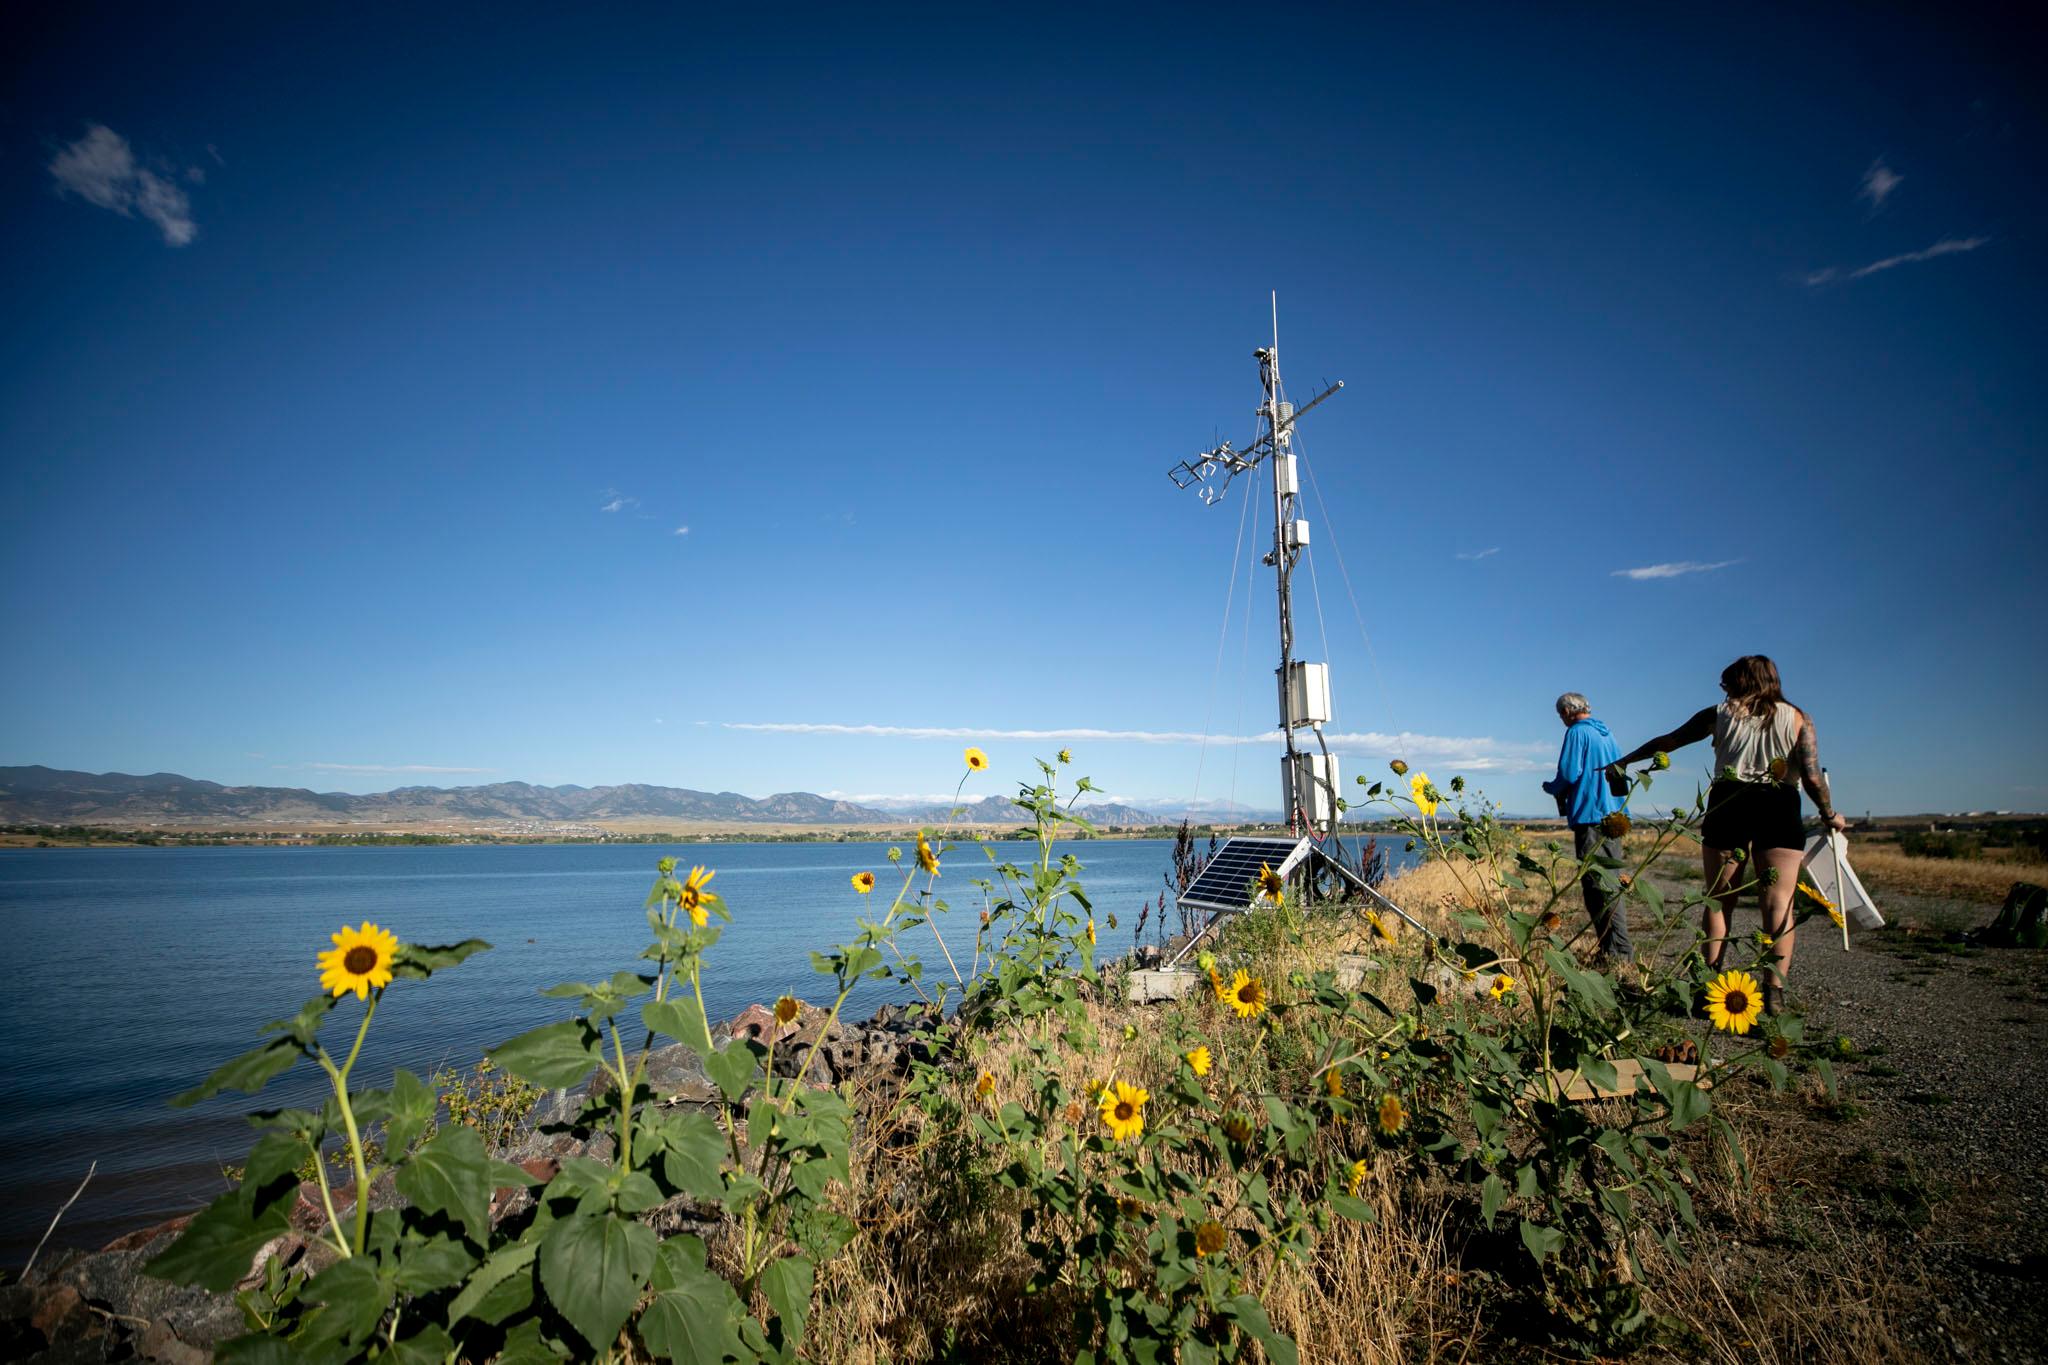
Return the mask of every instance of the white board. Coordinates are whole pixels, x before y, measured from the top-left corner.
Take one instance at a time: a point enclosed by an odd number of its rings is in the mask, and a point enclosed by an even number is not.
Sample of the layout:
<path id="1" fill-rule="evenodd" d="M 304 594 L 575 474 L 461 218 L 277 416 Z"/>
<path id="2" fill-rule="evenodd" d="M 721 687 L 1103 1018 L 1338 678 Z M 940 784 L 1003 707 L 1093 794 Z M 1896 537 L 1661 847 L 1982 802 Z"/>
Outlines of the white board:
<path id="1" fill-rule="evenodd" d="M 1801 865 L 1814 885 L 1844 916 L 1844 947 L 1848 942 L 1847 923 L 1853 923 L 1859 929 L 1869 930 L 1883 927 L 1885 921 L 1849 863 L 1846 852 L 1846 841 L 1837 831 L 1824 831 L 1808 840 Z"/>

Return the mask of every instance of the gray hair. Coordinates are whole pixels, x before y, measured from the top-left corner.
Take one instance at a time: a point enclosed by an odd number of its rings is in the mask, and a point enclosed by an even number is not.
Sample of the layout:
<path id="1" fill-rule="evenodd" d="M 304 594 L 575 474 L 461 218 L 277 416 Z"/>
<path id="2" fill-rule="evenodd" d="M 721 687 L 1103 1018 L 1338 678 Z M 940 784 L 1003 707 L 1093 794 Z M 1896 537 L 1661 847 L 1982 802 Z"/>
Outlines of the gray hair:
<path id="1" fill-rule="evenodd" d="M 1591 711 L 1590 703 L 1584 695 L 1576 692 L 1567 692 L 1557 697 L 1556 710 L 1561 718 L 1566 718 Z"/>

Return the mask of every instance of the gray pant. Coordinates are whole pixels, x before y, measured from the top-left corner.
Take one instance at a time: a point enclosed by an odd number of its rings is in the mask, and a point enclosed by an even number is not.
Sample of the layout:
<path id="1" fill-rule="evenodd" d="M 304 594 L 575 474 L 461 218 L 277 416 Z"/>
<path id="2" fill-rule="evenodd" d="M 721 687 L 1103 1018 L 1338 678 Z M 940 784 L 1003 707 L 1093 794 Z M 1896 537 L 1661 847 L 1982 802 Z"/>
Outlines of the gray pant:
<path id="1" fill-rule="evenodd" d="M 1629 934 L 1624 899 L 1615 881 L 1617 869 L 1594 865 L 1587 868 L 1581 879 L 1583 897 L 1590 920 L 1598 935 L 1602 953 L 1612 961 L 1632 960 L 1633 950 Z M 1593 854 L 1619 861 L 1624 857 L 1621 840 L 1604 835 L 1599 825 L 1573 825 L 1575 856 L 1582 862 Z M 1612 891 L 1602 884 L 1615 885 Z"/>

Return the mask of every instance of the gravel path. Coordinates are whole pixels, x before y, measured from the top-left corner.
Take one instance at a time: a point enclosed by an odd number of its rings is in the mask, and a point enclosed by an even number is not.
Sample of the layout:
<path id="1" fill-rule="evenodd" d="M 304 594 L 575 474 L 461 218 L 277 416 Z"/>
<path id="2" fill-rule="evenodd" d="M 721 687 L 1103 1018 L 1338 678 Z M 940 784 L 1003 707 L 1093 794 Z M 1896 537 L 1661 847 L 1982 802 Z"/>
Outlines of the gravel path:
<path id="1" fill-rule="evenodd" d="M 1872 889 L 1889 927 L 1855 935 L 1849 952 L 1825 919 L 1809 920 L 1802 930 L 1788 992 L 1794 1009 L 1804 1009 L 1809 1040 L 1843 1036 L 1853 1042 L 1854 1058 L 1840 1067 L 1842 1104 L 1773 1107 L 1770 1128 L 1796 1142 L 1798 1170 L 1814 1180 L 1814 1195 L 1877 1233 L 1898 1264 L 1918 1266 L 1926 1283 L 1903 1324 L 1907 1346 L 1923 1358 L 1999 1362 L 2048 1360 L 2048 994 L 2048 952 L 1975 947 L 1961 933 L 1990 921 L 1996 908 Z M 1754 929 L 1757 913 L 1747 906 L 1737 914 L 1737 930 Z"/>

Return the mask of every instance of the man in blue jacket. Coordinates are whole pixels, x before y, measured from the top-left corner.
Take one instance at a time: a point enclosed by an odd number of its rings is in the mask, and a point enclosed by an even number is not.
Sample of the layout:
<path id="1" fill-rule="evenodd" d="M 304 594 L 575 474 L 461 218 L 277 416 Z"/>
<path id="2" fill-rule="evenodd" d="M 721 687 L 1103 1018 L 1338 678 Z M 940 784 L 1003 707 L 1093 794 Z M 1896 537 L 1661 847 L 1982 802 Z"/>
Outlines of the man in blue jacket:
<path id="1" fill-rule="evenodd" d="M 1623 856 L 1621 838 L 1602 827 L 1609 816 L 1622 810 L 1625 802 L 1610 791 L 1605 770 L 1619 759 L 1619 750 L 1606 725 L 1591 716 L 1590 704 L 1584 695 L 1570 691 L 1557 698 L 1556 710 L 1566 729 L 1555 776 L 1542 787 L 1556 798 L 1558 810 L 1572 828 L 1576 857 L 1582 862 L 1594 856 L 1620 861 Z M 1595 863 L 1587 867 L 1580 881 L 1586 907 L 1599 938 L 1602 954 L 1612 962 L 1632 961 L 1633 951 L 1615 870 Z"/>

